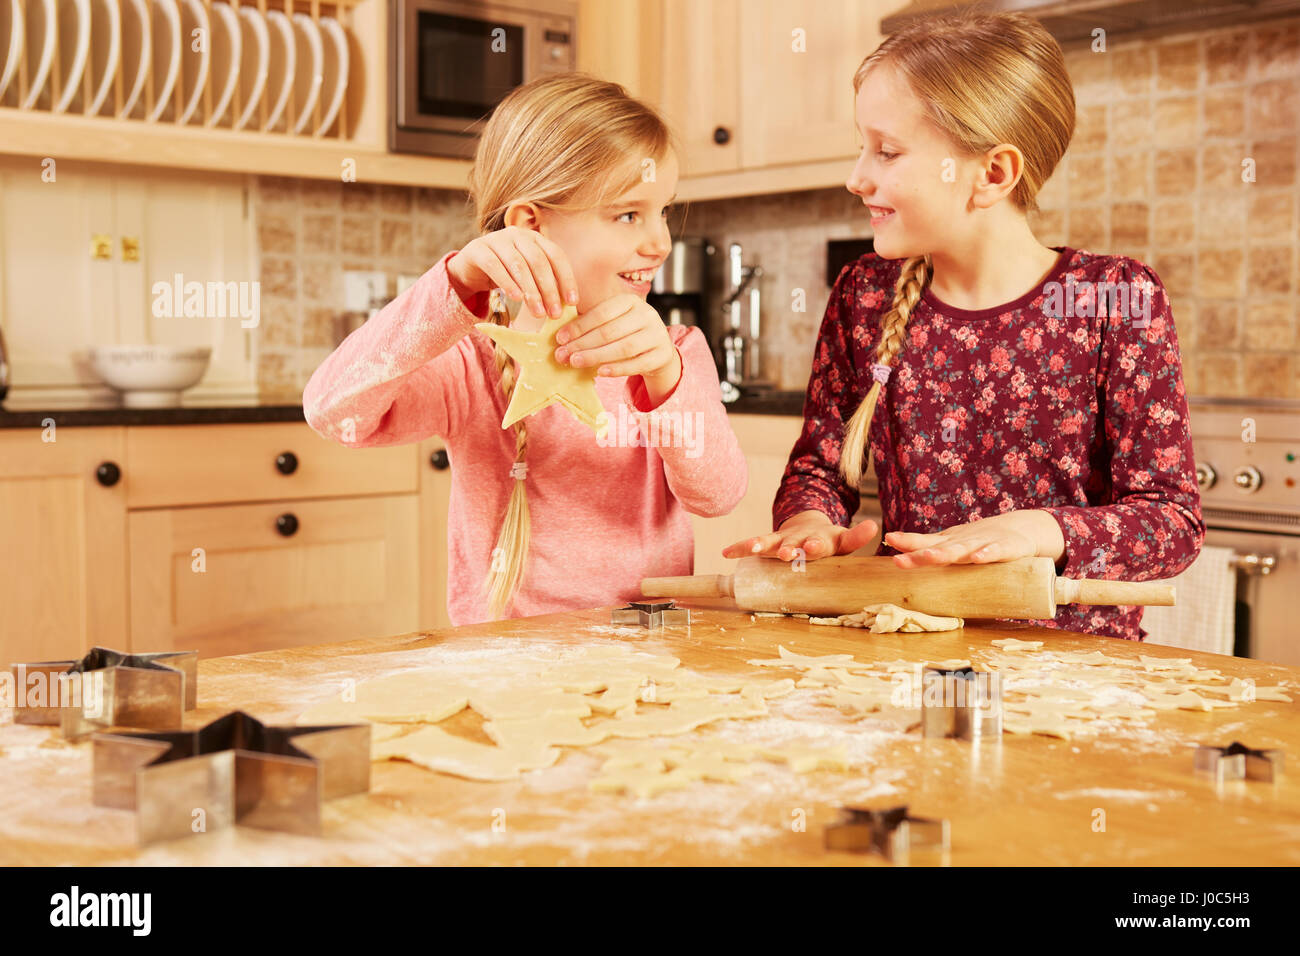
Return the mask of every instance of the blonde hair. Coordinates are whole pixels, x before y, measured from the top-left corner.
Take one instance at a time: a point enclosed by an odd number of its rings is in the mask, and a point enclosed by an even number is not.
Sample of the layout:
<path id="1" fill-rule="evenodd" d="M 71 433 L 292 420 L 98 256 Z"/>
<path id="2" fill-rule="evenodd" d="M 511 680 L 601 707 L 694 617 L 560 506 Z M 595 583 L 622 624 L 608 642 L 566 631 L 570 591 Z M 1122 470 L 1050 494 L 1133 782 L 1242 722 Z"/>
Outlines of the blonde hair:
<path id="1" fill-rule="evenodd" d="M 646 160 L 661 162 L 672 145 L 669 129 L 654 109 L 631 97 L 622 86 L 574 72 L 548 76 L 515 89 L 499 103 L 483 130 L 468 180 L 477 229 L 483 234 L 504 228 L 506 212 L 513 203 L 528 202 L 553 210 L 577 210 L 598 207 L 642 181 Z M 503 618 L 523 576 L 530 545 L 530 520 L 524 477 L 515 479 L 485 583 L 491 619 Z M 494 356 L 507 404 L 517 383 L 514 363 L 495 342 Z M 515 423 L 515 463 L 525 462 L 528 442 L 527 418 Z M 510 320 L 498 294 L 491 295 L 491 321 L 506 326 Z"/>
<path id="2" fill-rule="evenodd" d="M 856 93 L 871 71 L 882 64 L 896 71 L 920 101 L 927 118 L 965 157 L 977 156 L 1004 142 L 1015 144 L 1024 156 L 1022 176 L 1010 196 L 1017 208 L 1026 213 L 1037 210 L 1036 196 L 1067 149 L 1075 127 L 1074 95 L 1060 46 L 1039 22 L 1021 13 L 966 13 L 918 20 L 885 39 L 860 65 L 852 81 Z M 906 258 L 901 268 L 891 307 L 883 318 L 875 365 L 891 369 L 903 345 L 906 325 L 934 272 L 929 255 Z M 860 483 L 869 446 L 871 421 L 888 372 L 876 373 L 874 383 L 847 425 L 841 452 L 841 473 L 852 488 Z"/>

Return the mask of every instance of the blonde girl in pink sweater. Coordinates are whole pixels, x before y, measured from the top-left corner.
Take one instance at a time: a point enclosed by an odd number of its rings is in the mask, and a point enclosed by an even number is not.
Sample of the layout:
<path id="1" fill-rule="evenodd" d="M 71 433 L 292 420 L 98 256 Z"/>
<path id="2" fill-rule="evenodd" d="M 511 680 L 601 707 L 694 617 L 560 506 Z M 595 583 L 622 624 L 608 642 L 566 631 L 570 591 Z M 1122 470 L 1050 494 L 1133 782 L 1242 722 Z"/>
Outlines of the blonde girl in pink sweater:
<path id="1" fill-rule="evenodd" d="M 448 612 L 454 625 L 615 604 L 638 598 L 641 577 L 692 573 L 694 547 L 689 515 L 714 516 L 731 512 L 747 490 L 747 468 L 721 402 L 719 380 L 708 344 L 698 328 L 668 327 L 645 301 L 651 277 L 671 248 L 666 216 L 679 176 L 668 129 L 656 113 L 614 84 L 563 73 L 520 87 L 503 100 L 486 125 L 471 171 L 469 189 L 480 237 L 448 253 L 413 285 L 353 333 L 316 369 L 302 396 L 306 421 L 319 433 L 352 448 L 404 444 L 438 435 L 446 441 L 452 472 L 448 535 Z M 486 320 L 525 331 L 540 330 L 543 315 L 559 316 L 566 302 L 579 313 L 558 335 L 557 361 L 598 369 L 596 389 L 608 428 L 602 438 L 556 403 L 504 430 L 500 425 L 516 384 L 517 365 L 474 324 Z M 524 301 L 513 321 L 505 300 Z"/>

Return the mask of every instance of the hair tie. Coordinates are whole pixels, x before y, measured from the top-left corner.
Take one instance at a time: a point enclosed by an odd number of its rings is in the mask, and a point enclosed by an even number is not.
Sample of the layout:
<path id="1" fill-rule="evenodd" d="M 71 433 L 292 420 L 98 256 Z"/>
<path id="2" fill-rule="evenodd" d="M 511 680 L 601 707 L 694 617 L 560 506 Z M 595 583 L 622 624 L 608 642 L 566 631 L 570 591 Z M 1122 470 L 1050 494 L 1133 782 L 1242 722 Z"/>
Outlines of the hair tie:
<path id="1" fill-rule="evenodd" d="M 892 370 L 891 366 L 878 363 L 872 363 L 871 368 L 872 374 L 874 381 L 880 383 L 882 386 L 888 383 Z"/>
<path id="2" fill-rule="evenodd" d="M 514 462 L 511 467 L 510 472 L 510 477 L 516 480 L 525 480 L 527 476 L 528 466 L 526 462 Z"/>

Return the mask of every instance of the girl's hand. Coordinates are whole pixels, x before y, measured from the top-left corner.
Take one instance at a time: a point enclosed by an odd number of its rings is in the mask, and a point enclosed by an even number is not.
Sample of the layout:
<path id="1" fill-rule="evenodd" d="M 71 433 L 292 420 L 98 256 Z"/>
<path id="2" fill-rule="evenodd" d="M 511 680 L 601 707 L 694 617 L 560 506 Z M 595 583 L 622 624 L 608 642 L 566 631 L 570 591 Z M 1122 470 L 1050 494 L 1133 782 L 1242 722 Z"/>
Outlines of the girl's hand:
<path id="1" fill-rule="evenodd" d="M 794 516 L 787 520 L 778 531 L 737 542 L 725 548 L 722 553 L 724 557 L 737 558 L 758 555 L 788 561 L 800 556 L 796 549 L 802 549 L 802 556 L 807 560 L 854 552 L 868 543 L 878 530 L 877 523 L 868 519 L 851 528 L 834 525 L 822 512 L 808 511 Z"/>
<path id="2" fill-rule="evenodd" d="M 523 300 L 532 313 L 540 318 L 546 315 L 559 318 L 565 303 L 577 305 L 579 297 L 574 275 L 565 255 L 557 244 L 533 230 L 512 226 L 475 238 L 448 261 L 448 274 L 457 293 L 466 301 L 476 294 L 499 288 L 510 298 Z"/>
<path id="3" fill-rule="evenodd" d="M 609 376 L 643 376 L 651 393 L 668 394 L 675 387 L 681 372 L 680 356 L 669 336 L 666 325 L 656 311 L 636 295 L 625 293 L 611 297 L 567 324 L 557 332 L 556 339 L 560 346 L 555 353 L 555 360 L 576 367 L 598 367 L 598 374 Z"/>
<path id="4" fill-rule="evenodd" d="M 1026 510 L 1012 512 L 950 527 L 938 533 L 917 533 L 891 532 L 884 537 L 884 543 L 903 553 L 894 556 L 895 564 L 904 568 L 934 565 L 1001 562 L 1026 557 L 1049 556 L 1058 561 L 1064 552 L 1064 540 L 1055 519 L 1044 511 Z"/>

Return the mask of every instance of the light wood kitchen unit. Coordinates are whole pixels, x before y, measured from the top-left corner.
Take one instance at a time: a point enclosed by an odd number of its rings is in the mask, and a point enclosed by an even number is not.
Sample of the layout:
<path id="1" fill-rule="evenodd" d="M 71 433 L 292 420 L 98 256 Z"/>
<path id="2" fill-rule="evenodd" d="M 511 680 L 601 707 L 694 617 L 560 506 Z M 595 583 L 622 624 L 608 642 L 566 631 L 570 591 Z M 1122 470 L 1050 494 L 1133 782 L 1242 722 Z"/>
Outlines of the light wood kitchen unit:
<path id="1" fill-rule="evenodd" d="M 76 657 L 96 644 L 130 651 L 196 649 L 206 658 L 447 626 L 447 522 L 453 465 L 440 438 L 406 446 L 350 449 L 320 437 L 303 422 L 0 429 L 0 526 L 4 532 L 0 563 L 0 664 Z M 749 464 L 749 492 L 731 515 L 693 519 L 697 573 L 727 572 L 735 562 L 720 557 L 723 546 L 770 528 L 772 500 L 801 422 L 798 416 L 732 414 L 730 420 Z"/>

